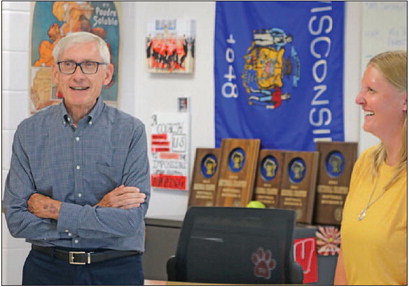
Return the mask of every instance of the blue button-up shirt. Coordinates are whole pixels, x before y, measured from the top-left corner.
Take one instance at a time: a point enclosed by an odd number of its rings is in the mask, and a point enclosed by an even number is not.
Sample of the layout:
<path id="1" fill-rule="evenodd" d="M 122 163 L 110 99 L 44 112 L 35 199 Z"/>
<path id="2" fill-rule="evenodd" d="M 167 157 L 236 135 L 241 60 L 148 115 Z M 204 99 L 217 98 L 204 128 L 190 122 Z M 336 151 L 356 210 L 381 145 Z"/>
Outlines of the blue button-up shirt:
<path id="1" fill-rule="evenodd" d="M 105 248 L 119 250 L 144 250 L 144 217 L 147 211 L 150 194 L 150 180 L 145 127 L 141 121 L 114 108 L 108 106 L 99 98 L 93 110 L 74 127 L 63 103 L 49 107 L 22 122 L 15 133 L 11 163 L 5 186 L 4 207 L 8 226 L 12 236 L 24 238 L 34 244 L 44 246 L 56 246 L 80 249 L 90 249 Z M 147 196 L 144 203 L 138 208 L 127 209 L 109 208 L 95 206 L 103 196 L 122 184 L 137 187 Z M 62 202 L 58 220 L 39 218 L 28 211 L 27 201 L 32 193 L 40 193 Z"/>

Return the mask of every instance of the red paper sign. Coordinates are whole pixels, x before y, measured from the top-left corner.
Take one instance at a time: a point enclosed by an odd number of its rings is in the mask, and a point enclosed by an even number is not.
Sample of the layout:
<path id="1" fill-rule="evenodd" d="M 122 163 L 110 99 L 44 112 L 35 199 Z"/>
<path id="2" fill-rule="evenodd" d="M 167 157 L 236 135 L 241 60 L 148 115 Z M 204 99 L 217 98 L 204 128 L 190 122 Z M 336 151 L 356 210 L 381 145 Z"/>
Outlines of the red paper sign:
<path id="1" fill-rule="evenodd" d="M 167 138 L 167 134 L 152 134 L 151 136 L 153 141 L 154 140 L 159 140 L 159 139 L 163 140 L 167 140 L 168 136 Z"/>
<path id="2" fill-rule="evenodd" d="M 184 190 L 186 189 L 187 177 L 185 176 L 178 176 L 162 174 L 155 174 L 151 175 L 151 184 L 153 187 L 164 188 L 169 189 Z"/>
<path id="3" fill-rule="evenodd" d="M 170 153 L 162 152 L 159 156 L 160 159 L 174 159 L 178 160 L 181 159 L 181 155 L 178 153 Z"/>
<path id="4" fill-rule="evenodd" d="M 294 239 L 294 260 L 300 264 L 304 272 L 304 278 L 303 283 L 313 283 L 318 282 L 317 262 L 316 241 L 316 237 L 312 237 L 308 238 Z"/>

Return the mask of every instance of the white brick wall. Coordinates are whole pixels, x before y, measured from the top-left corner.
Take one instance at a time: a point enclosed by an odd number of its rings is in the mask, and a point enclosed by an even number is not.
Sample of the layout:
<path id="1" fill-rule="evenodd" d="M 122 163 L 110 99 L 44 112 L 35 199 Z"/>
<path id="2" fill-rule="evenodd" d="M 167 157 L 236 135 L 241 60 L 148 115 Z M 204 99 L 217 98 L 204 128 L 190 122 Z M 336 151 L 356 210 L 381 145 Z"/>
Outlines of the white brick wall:
<path id="1" fill-rule="evenodd" d="M 29 55 L 30 43 L 29 39 L 30 31 L 29 29 L 31 2 L 2 2 L 2 188 L 9 168 L 11 155 L 11 145 L 14 134 L 18 124 L 25 118 L 29 116 L 28 107 L 28 98 L 29 86 L 28 82 L 29 76 Z M 7 285 L 21 285 L 21 280 L 22 266 L 31 246 L 22 239 L 12 238 L 8 231 L 4 218 L 4 214 L 2 214 L 2 284 Z M 3 197 L 3 188 L 2 189 L 2 199 Z"/>

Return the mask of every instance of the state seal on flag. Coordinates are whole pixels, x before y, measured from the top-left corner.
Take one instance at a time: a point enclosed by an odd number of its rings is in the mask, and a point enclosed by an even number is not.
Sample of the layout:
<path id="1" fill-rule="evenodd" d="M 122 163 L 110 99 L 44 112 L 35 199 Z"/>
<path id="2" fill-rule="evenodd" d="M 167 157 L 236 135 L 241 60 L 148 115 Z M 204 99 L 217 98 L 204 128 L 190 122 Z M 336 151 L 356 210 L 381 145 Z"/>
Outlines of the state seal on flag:
<path id="1" fill-rule="evenodd" d="M 247 50 L 247 54 L 244 56 L 245 60 L 244 68 L 242 76 L 243 85 L 248 95 L 248 104 L 262 106 L 268 109 L 275 109 L 280 107 L 283 102 L 291 99 L 291 94 L 286 89 L 283 79 L 286 77 L 291 79 L 289 83 L 294 87 L 296 87 L 300 78 L 300 61 L 294 45 L 292 45 L 293 39 L 292 35 L 287 35 L 283 29 L 276 28 L 270 29 L 261 29 L 253 31 L 253 39 L 251 45 Z"/>

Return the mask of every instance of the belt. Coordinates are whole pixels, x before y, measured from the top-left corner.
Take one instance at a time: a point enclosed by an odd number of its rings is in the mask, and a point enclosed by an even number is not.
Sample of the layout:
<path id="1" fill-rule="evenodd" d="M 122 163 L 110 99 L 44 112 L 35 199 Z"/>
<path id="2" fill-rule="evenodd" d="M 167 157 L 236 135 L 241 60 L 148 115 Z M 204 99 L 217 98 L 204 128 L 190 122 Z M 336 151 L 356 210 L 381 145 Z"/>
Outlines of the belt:
<path id="1" fill-rule="evenodd" d="M 97 251 L 72 251 L 64 250 L 53 247 L 45 247 L 34 245 L 32 245 L 32 249 L 55 258 L 66 261 L 70 264 L 78 265 L 82 265 L 89 264 L 106 261 L 112 259 L 128 256 L 142 254 L 142 252 L 134 251 L 119 251 L 115 250 Z"/>

